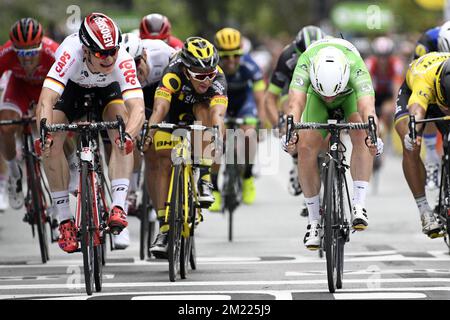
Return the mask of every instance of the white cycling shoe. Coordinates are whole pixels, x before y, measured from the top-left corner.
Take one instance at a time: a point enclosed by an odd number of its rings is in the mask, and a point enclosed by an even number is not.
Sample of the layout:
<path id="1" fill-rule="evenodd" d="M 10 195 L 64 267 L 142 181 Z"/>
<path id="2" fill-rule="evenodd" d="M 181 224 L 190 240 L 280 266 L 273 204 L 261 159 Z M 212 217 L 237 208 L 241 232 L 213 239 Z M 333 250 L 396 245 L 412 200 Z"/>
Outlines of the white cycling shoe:
<path id="1" fill-rule="evenodd" d="M 354 230 L 358 231 L 362 231 L 368 228 L 368 218 L 366 209 L 361 206 L 361 205 L 356 204 L 353 206 L 352 213 L 352 226 Z"/>
<path id="2" fill-rule="evenodd" d="M 117 249 L 122 250 L 127 248 L 130 244 L 130 239 L 129 230 L 128 228 L 124 228 L 120 233 L 121 234 L 115 235 L 113 236 L 114 248 L 115 249 Z"/>
<path id="3" fill-rule="evenodd" d="M 422 228 L 422 232 L 432 239 L 439 237 L 442 237 L 443 235 L 440 231 L 442 230 L 442 226 L 437 220 L 434 215 L 432 211 L 427 211 L 421 216 Z"/>
<path id="4" fill-rule="evenodd" d="M 322 235 L 322 228 L 318 222 L 316 221 L 312 221 L 312 223 L 307 225 L 307 231 L 304 238 L 304 244 L 308 250 L 314 251 L 319 249 Z"/>

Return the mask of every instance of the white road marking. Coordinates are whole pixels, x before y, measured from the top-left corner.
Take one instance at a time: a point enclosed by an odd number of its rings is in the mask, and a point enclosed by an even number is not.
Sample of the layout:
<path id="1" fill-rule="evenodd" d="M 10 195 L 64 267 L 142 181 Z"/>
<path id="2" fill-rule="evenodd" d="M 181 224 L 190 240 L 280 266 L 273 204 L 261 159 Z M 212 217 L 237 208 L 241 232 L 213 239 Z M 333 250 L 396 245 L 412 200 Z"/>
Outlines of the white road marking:
<path id="1" fill-rule="evenodd" d="M 145 287 L 163 287 L 167 288 L 171 287 L 206 286 L 265 286 L 270 285 L 274 286 L 279 285 L 322 285 L 327 284 L 327 279 L 312 279 L 310 280 L 297 280 L 261 281 L 257 280 L 253 281 L 181 281 L 172 283 L 166 282 L 138 282 L 116 283 L 103 283 L 103 288 L 122 288 Z M 370 282 L 376 281 L 377 284 L 388 283 L 412 283 L 416 284 L 423 283 L 450 283 L 450 278 L 403 278 L 385 279 L 381 278 L 376 280 L 370 279 L 345 279 L 344 284 L 366 284 Z M 69 290 L 74 289 L 82 289 L 85 287 L 84 283 L 79 283 L 77 284 L 71 283 L 69 288 L 67 284 L 35 284 L 13 285 L 0 285 L 0 291 L 5 290 L 26 290 L 35 289 L 44 290 L 65 289 Z"/>
<path id="2" fill-rule="evenodd" d="M 380 293 L 338 293 L 332 294 L 336 300 L 366 300 L 395 299 L 423 299 L 427 297 L 427 295 L 420 293 L 390 293 L 382 292 L 384 293 L 378 292 Z"/>
<path id="3" fill-rule="evenodd" d="M 40 298 L 43 300 L 86 300 L 98 297 L 116 297 L 145 295 L 148 296 L 153 294 L 162 296 L 178 294 L 183 295 L 206 295 L 210 294 L 221 295 L 245 294 L 266 295 L 273 295 L 278 300 L 292 300 L 292 294 L 303 294 L 316 293 L 331 294 L 325 289 L 306 289 L 302 290 L 232 290 L 222 291 L 218 290 L 210 291 L 157 291 L 153 292 L 143 291 L 138 291 L 126 292 L 122 291 L 103 293 L 96 293 L 92 296 L 88 296 L 84 294 L 72 294 L 68 293 L 58 294 L 32 294 L 10 295 L 0 295 L 0 299 L 27 299 Z M 386 292 L 398 292 L 402 293 L 409 292 L 437 292 L 441 291 L 450 292 L 450 287 L 400 287 L 396 288 L 367 288 L 341 289 L 337 294 L 341 295 L 346 293 L 351 294 L 360 293 L 379 292 L 386 295 Z"/>
<path id="4" fill-rule="evenodd" d="M 417 273 L 421 274 L 425 273 L 430 274 L 450 274 L 450 269 L 384 269 L 386 270 L 381 269 L 377 270 L 364 269 L 362 270 L 344 270 L 344 276 L 351 275 L 362 275 L 385 274 L 383 275 L 392 274 L 417 274 Z M 291 271 L 286 271 L 285 274 L 286 277 L 305 276 L 318 276 L 318 275 L 322 276 L 327 274 L 327 270 L 322 270 L 320 271 L 307 271 L 303 272 Z"/>
<path id="5" fill-rule="evenodd" d="M 52 281 L 69 278 L 70 274 L 65 274 L 63 275 L 54 275 L 46 276 L 48 275 L 40 276 L 0 276 L 0 281 L 6 281 L 10 282 L 17 281 Z M 115 278 L 114 274 L 103 274 L 103 279 L 106 280 L 111 280 Z"/>
<path id="6" fill-rule="evenodd" d="M 227 295 L 217 295 L 213 294 L 209 295 L 186 295 L 188 294 L 182 295 L 169 295 L 165 294 L 167 295 L 150 295 L 133 297 L 131 300 L 164 300 L 162 301 L 171 300 L 231 300 L 231 296 Z"/>

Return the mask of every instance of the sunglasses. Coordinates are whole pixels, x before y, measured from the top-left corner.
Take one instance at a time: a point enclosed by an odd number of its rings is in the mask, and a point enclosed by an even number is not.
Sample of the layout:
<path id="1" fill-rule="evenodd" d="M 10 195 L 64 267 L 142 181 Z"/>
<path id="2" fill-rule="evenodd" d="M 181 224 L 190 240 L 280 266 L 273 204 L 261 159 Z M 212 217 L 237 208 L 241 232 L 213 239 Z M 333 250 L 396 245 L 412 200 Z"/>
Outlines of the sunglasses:
<path id="1" fill-rule="evenodd" d="M 190 77 L 198 81 L 200 81 L 213 80 L 217 75 L 218 71 L 216 68 L 214 71 L 207 73 L 197 73 L 187 69 L 188 73 L 189 73 Z"/>
<path id="2" fill-rule="evenodd" d="M 242 54 L 222 54 L 221 53 L 220 58 L 225 59 L 236 59 L 242 57 Z"/>
<path id="3" fill-rule="evenodd" d="M 119 49 L 119 47 L 117 47 L 107 50 L 95 51 L 91 51 L 92 53 L 95 57 L 103 60 L 109 57 L 110 56 L 115 56 Z"/>
<path id="4" fill-rule="evenodd" d="M 37 48 L 23 49 L 14 48 L 14 50 L 16 53 L 18 57 L 33 57 L 39 54 L 42 48 L 42 42 Z"/>

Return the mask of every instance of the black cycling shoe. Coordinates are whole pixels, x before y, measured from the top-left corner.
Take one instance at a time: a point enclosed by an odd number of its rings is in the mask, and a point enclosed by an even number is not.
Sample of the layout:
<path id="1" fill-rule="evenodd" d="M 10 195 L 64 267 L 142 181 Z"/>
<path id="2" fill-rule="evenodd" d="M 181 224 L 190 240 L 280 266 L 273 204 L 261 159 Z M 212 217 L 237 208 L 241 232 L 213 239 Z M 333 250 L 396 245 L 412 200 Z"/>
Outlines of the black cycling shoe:
<path id="1" fill-rule="evenodd" d="M 150 249 L 150 253 L 157 259 L 168 259 L 168 252 L 167 254 L 168 248 L 168 232 L 164 232 L 166 233 L 159 233 L 155 241 L 152 245 Z"/>

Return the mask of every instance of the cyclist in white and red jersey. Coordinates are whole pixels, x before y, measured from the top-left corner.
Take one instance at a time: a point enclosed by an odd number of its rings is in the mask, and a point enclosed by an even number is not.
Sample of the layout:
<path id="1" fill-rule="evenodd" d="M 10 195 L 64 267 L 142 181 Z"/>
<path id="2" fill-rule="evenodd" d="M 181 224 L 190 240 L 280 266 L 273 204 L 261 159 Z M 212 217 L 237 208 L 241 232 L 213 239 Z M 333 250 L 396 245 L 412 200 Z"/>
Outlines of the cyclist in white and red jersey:
<path id="1" fill-rule="evenodd" d="M 39 121 L 45 117 L 48 124 L 72 122 L 84 116 L 83 99 L 86 94 L 94 94 L 99 103 L 96 110 L 98 116 L 105 121 L 114 121 L 119 114 L 125 121 L 127 138 L 123 151 L 119 147 L 119 138 L 116 130 L 109 130 L 108 134 L 112 144 L 112 151 L 109 163 L 109 177 L 111 181 L 112 197 L 111 211 L 106 224 L 116 233 L 120 233 L 128 224 L 124 208 L 129 184 L 129 180 L 133 167 L 133 156 L 134 140 L 139 134 L 144 121 L 144 103 L 141 85 L 138 79 L 134 60 L 125 49 L 120 47 L 121 33 L 114 21 L 102 13 L 91 13 L 83 20 L 79 32 L 69 36 L 63 41 L 56 54 L 56 61 L 51 68 L 44 83 L 38 106 Z M 66 133 L 55 133 L 46 137 L 44 159 L 44 165 L 54 202 L 59 215 L 60 227 L 59 247 L 67 252 L 74 252 L 78 247 L 75 226 L 70 210 L 68 185 L 69 179 L 68 163 L 62 149 Z"/>
<path id="2" fill-rule="evenodd" d="M 143 17 L 141 21 L 139 30 L 141 39 L 154 39 L 162 40 L 174 49 L 178 50 L 182 49 L 183 45 L 183 41 L 179 39 L 171 34 L 171 24 L 169 20 L 166 16 L 157 13 L 153 13 Z"/>
<path id="3" fill-rule="evenodd" d="M 55 60 L 55 53 L 58 47 L 57 43 L 43 35 L 43 27 L 38 21 L 32 18 L 22 18 L 14 23 L 9 34 L 10 40 L 0 47 L 0 77 L 7 71 L 11 71 L 5 80 L 4 92 L 1 97 L 0 104 L 0 120 L 18 120 L 24 115 L 29 114 L 29 109 L 33 102 L 37 103 L 45 77 Z M 14 209 L 20 209 L 24 203 L 24 198 L 22 190 L 22 173 L 16 155 L 16 138 L 17 126 L 0 126 L 0 133 L 1 144 L 0 153 L 5 158 L 9 168 L 8 190 L 10 207 Z"/>

